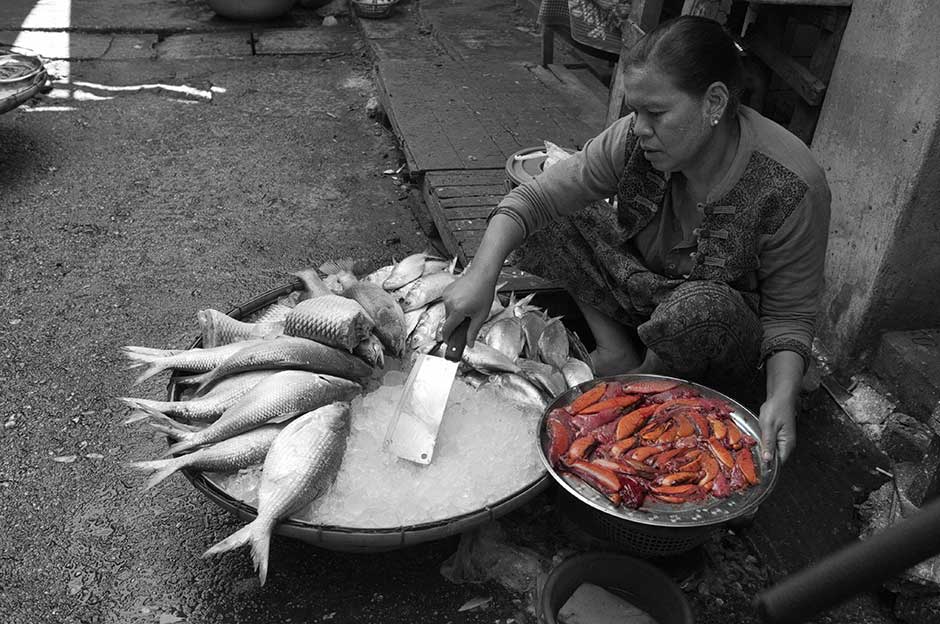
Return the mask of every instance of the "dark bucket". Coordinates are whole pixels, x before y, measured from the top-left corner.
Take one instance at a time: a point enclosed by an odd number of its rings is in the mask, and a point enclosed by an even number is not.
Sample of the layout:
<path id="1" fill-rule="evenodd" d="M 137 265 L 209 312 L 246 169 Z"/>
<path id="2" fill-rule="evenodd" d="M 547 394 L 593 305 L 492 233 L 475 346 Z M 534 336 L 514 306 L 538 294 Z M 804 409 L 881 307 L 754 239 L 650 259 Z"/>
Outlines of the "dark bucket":
<path id="1" fill-rule="evenodd" d="M 663 571 L 647 562 L 627 555 L 597 552 L 575 555 L 565 560 L 550 572 L 538 600 L 537 611 L 540 624 L 557 624 L 557 613 L 583 582 L 600 586 L 646 612 L 659 624 L 693 624 L 694 620 L 688 600 L 677 584 Z"/>

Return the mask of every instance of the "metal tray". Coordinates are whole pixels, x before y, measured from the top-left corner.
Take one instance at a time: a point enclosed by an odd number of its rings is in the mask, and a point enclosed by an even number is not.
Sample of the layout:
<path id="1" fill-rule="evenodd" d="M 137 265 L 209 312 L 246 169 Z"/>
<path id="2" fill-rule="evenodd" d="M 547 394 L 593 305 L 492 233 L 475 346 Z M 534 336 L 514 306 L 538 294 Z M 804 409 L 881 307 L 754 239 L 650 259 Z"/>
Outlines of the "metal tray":
<path id="1" fill-rule="evenodd" d="M 331 550 L 362 553 L 390 551 L 417 544 L 453 536 L 480 526 L 522 506 L 550 486 L 552 480 L 545 471 L 539 477 L 512 493 L 479 509 L 450 518 L 405 526 L 378 528 L 353 528 L 331 525 L 317 525 L 290 517 L 276 525 L 274 532 Z M 183 474 L 197 490 L 212 501 L 247 523 L 257 517 L 257 508 L 233 496 L 212 479 L 212 475 L 189 469 L 182 469 Z M 232 309 L 226 314 L 237 319 L 247 319 L 282 297 L 302 288 L 301 282 L 297 279 L 291 283 L 269 291 L 242 305 Z M 180 400 L 184 388 L 172 377 L 167 388 L 168 400 Z M 587 353 L 579 342 L 572 347 L 580 353 Z M 188 348 L 201 347 L 201 339 L 197 338 Z"/>
<path id="2" fill-rule="evenodd" d="M 601 382 L 623 382 L 646 380 L 674 380 L 696 389 L 705 397 L 721 399 L 732 408 L 731 418 L 740 429 L 758 441 L 757 448 L 762 450 L 759 420 L 754 413 L 738 402 L 715 390 L 699 384 L 678 378 L 655 375 L 623 375 L 597 378 L 570 389 L 558 397 L 546 410 L 539 425 L 539 456 L 550 474 L 559 485 L 581 502 L 613 518 L 652 526 L 673 527 L 697 527 L 718 524 L 754 511 L 773 489 L 778 478 L 779 462 L 776 453 L 770 465 L 760 461 L 754 463 L 760 470 L 761 483 L 722 499 L 710 496 L 704 500 L 691 503 L 677 504 L 665 503 L 649 499 L 637 510 L 615 506 L 600 492 L 576 477 L 556 471 L 551 465 L 545 451 L 547 439 L 546 419 L 550 412 L 567 404 L 588 389 Z"/>

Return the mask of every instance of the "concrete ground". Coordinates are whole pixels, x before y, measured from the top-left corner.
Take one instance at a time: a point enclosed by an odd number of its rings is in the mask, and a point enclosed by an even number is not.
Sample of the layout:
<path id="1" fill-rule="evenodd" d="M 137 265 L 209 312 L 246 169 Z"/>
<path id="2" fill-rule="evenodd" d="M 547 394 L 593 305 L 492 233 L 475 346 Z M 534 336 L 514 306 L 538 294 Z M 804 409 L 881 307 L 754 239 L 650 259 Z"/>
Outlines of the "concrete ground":
<path id="1" fill-rule="evenodd" d="M 126 410 L 113 399 L 120 395 L 161 396 L 159 380 L 133 389 L 119 347 L 129 344 L 182 349 L 196 336 L 195 311 L 209 307 L 225 310 L 288 281 L 290 272 L 340 256 L 380 265 L 429 244 L 408 208 L 409 193 L 383 172 L 401 163 L 395 135 L 366 114 L 366 102 L 375 95 L 370 54 L 348 18 L 329 29 L 312 10 L 296 7 L 287 18 L 266 24 L 233 23 L 216 17 L 198 0 L 87 0 L 72 7 L 70 24 L 60 23 L 61 13 L 36 13 L 54 2 L 6 0 L 0 10 L 0 44 L 26 28 L 72 33 L 46 54 L 57 77 L 49 94 L 0 117 L 0 395 L 0 614 L 0 621 L 41 623 L 404 622 L 532 622 L 532 594 L 507 586 L 507 574 L 450 582 L 440 570 L 459 545 L 456 536 L 392 553 L 336 553 L 282 537 L 273 542 L 269 583 L 260 588 L 246 551 L 204 561 L 200 553 L 242 524 L 177 477 L 141 496 L 142 478 L 124 468 L 124 461 L 153 457 L 165 447 L 162 437 L 120 425 Z M 809 394 L 798 454 L 751 527 L 717 534 L 697 555 L 694 574 L 680 575 L 699 622 L 755 621 L 749 602 L 762 587 L 855 537 L 854 504 L 878 484 L 864 440 L 847 437 L 838 409 L 818 390 Z M 510 562 L 551 561 L 598 544 L 564 523 L 550 491 L 502 520 Z M 880 596 L 867 594 L 817 622 L 891 622 Z"/>

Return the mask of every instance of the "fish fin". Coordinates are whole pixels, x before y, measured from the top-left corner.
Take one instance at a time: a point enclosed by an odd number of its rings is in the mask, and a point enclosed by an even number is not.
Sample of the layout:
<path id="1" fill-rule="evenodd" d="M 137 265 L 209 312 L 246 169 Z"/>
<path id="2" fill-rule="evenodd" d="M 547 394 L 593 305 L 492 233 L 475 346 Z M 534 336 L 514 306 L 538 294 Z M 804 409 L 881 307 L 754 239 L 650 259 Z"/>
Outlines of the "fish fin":
<path id="1" fill-rule="evenodd" d="M 137 385 L 169 368 L 164 360 L 169 357 L 165 352 L 157 353 L 156 350 L 132 350 L 134 347 L 124 347 L 124 355 L 131 361 L 129 368 L 135 368 L 146 367 L 144 370 L 131 385 Z"/>
<path id="2" fill-rule="evenodd" d="M 333 293 L 318 274 L 315 268 L 307 268 L 292 274 L 300 279 L 303 284 L 305 291 L 305 298 L 311 298 Z"/>
<path id="3" fill-rule="evenodd" d="M 183 462 L 179 460 L 184 458 L 169 458 L 165 459 L 129 462 L 126 467 L 133 469 L 153 472 L 141 490 L 141 493 L 152 488 L 176 472 L 182 466 Z"/>
<path id="4" fill-rule="evenodd" d="M 185 438 L 180 438 L 178 441 L 168 447 L 166 451 L 161 456 L 162 459 L 181 452 L 189 450 L 199 445 L 197 443 Z M 159 430 L 159 425 L 152 424 L 151 426 L 153 426 Z"/>
<path id="5" fill-rule="evenodd" d="M 325 274 L 330 275 L 336 274 L 345 271 L 353 274 L 354 260 L 351 258 L 343 258 L 339 259 L 329 259 L 319 266 L 319 271 Z"/>
<path id="6" fill-rule="evenodd" d="M 249 523 L 205 551 L 202 556 L 204 558 L 232 550 L 248 544 L 252 538 L 252 527 L 253 523 Z"/>
<path id="7" fill-rule="evenodd" d="M 270 545 L 271 531 L 259 525 L 251 529 L 251 554 L 254 565 L 259 574 L 260 586 L 265 584 L 268 571 L 268 565 Z"/>

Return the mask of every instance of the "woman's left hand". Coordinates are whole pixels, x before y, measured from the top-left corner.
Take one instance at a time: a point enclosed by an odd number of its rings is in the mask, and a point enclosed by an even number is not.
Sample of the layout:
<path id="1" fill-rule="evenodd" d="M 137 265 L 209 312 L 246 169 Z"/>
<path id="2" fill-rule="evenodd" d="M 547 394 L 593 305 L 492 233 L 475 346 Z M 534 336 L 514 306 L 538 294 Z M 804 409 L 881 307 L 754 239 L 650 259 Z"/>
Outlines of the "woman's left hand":
<path id="1" fill-rule="evenodd" d="M 781 400 L 770 398 L 760 406 L 759 419 L 762 433 L 763 461 L 770 462 L 773 458 L 774 453 L 778 454 L 781 464 L 786 461 L 796 446 L 796 424 L 797 408 L 796 401 L 787 399 Z"/>

